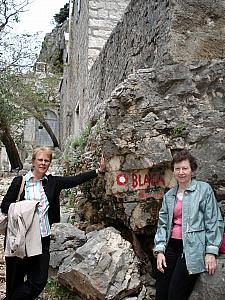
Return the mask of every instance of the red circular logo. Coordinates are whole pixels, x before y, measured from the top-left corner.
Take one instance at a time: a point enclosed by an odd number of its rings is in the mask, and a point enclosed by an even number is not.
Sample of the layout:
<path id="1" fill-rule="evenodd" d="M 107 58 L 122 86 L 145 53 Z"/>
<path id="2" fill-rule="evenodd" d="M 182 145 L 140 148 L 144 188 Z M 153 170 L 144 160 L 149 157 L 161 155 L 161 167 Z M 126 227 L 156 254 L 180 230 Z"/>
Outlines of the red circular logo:
<path id="1" fill-rule="evenodd" d="M 128 182 L 128 176 L 126 174 L 122 173 L 121 173 L 117 175 L 116 180 L 116 181 L 119 186 L 125 186 Z"/>

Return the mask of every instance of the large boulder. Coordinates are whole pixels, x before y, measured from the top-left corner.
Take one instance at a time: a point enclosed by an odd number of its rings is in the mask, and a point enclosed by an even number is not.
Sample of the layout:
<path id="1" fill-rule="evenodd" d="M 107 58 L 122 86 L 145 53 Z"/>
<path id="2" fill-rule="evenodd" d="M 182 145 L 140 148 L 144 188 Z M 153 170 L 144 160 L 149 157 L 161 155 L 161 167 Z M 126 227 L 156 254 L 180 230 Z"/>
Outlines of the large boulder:
<path id="1" fill-rule="evenodd" d="M 129 242 L 122 238 L 120 232 L 111 227 L 109 227 L 89 234 L 87 242 L 82 246 L 77 249 L 74 253 L 65 259 L 59 268 L 58 277 L 60 282 L 76 292 L 86 299 L 95 300 L 118 300 L 130 295 L 137 294 L 141 289 L 141 283 L 139 271 L 139 262 Z"/>
<path id="2" fill-rule="evenodd" d="M 68 223 L 57 223 L 52 225 L 51 232 L 50 257 L 50 266 L 53 268 L 58 268 L 65 258 L 69 256 L 74 253 L 75 250 L 81 246 L 86 242 L 86 237 L 85 232 Z"/>
<path id="3" fill-rule="evenodd" d="M 217 257 L 217 267 L 216 271 L 214 275 L 210 275 L 207 273 L 202 273 L 199 278 L 197 282 L 193 292 L 190 298 L 190 300 L 224 300 L 225 298 L 225 256 L 224 254 Z"/>

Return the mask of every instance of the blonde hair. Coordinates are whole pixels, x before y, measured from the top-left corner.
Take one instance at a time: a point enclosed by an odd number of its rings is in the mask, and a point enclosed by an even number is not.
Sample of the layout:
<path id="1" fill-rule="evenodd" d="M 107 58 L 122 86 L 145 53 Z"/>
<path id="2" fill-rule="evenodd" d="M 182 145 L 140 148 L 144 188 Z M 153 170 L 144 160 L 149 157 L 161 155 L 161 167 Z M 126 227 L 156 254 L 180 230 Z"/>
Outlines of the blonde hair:
<path id="1" fill-rule="evenodd" d="M 53 156 L 53 150 L 51 148 L 47 147 L 38 147 L 34 149 L 33 152 L 32 157 L 32 161 L 34 161 L 35 160 L 38 153 L 41 152 L 45 152 L 49 157 L 51 163 Z"/>

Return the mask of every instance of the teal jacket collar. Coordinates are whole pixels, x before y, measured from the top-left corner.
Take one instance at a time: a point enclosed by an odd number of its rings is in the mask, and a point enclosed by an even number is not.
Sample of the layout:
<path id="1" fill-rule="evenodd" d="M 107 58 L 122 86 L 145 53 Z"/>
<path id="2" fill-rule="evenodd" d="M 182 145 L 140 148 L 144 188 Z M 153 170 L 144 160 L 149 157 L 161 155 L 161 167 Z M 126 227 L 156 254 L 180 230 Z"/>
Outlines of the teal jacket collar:
<path id="1" fill-rule="evenodd" d="M 189 191 L 195 191 L 197 187 L 197 181 L 196 179 L 192 179 L 189 185 L 186 190 Z M 171 194 L 175 196 L 176 196 L 178 187 L 178 185 L 176 185 L 173 189 L 172 187 Z"/>

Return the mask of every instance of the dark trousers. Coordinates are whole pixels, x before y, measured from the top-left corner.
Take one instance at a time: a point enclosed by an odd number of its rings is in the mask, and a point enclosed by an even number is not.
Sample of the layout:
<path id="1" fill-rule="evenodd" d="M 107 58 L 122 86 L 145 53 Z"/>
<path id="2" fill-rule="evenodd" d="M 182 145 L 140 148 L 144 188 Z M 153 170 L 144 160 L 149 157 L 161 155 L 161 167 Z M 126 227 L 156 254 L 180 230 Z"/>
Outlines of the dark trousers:
<path id="1" fill-rule="evenodd" d="M 41 293 L 45 286 L 47 282 L 48 276 L 48 271 L 50 255 L 49 256 L 50 237 L 43 237 L 42 240 L 42 253 L 43 254 L 31 257 L 26 257 L 22 259 L 17 257 L 6 257 L 6 300 L 33 300 Z M 26 275 L 26 280 L 24 279 Z"/>
<path id="2" fill-rule="evenodd" d="M 186 265 L 185 257 L 183 253 L 183 247 L 182 240 L 170 239 L 165 254 L 167 266 L 164 273 L 157 271 L 156 284 L 156 300 L 186 300 L 190 295 L 193 289 L 199 274 L 193 274 L 189 275 Z"/>

